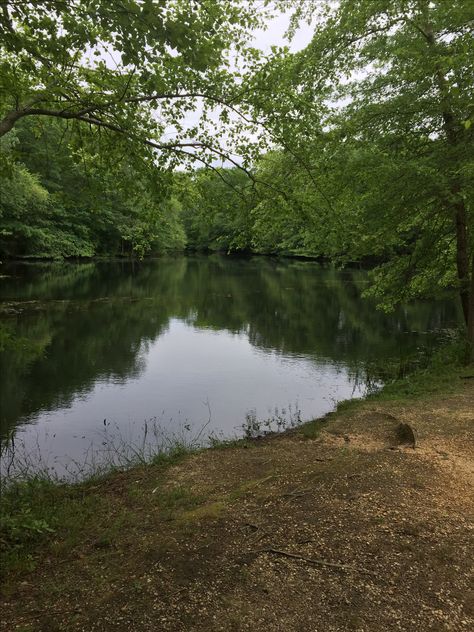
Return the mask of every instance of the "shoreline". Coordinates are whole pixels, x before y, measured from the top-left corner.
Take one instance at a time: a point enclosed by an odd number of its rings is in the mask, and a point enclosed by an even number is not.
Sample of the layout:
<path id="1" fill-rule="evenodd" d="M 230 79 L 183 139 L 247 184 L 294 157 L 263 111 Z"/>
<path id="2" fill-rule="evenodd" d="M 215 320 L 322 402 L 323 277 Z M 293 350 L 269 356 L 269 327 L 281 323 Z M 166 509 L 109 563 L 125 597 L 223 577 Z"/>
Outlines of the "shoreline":
<path id="1" fill-rule="evenodd" d="M 365 402 L 391 400 L 396 401 L 405 396 L 408 400 L 425 396 L 427 392 L 438 393 L 437 383 L 439 379 L 449 378 L 447 384 L 443 384 L 443 388 L 446 393 L 455 388 L 456 382 L 452 375 L 461 375 L 470 369 L 457 363 L 455 347 L 442 346 L 430 360 L 434 365 L 405 373 L 402 377 L 394 378 L 376 390 L 369 393 L 362 397 L 353 397 L 339 401 L 333 410 L 327 412 L 318 417 L 297 423 L 290 422 L 280 430 L 264 430 L 265 422 L 258 420 L 244 431 L 244 436 L 221 439 L 210 437 L 209 445 L 201 445 L 176 437 L 174 442 L 168 442 L 168 446 L 157 451 L 138 454 L 135 463 L 131 460 L 127 465 L 104 462 L 90 468 L 90 472 L 84 476 L 70 479 L 34 466 L 28 468 L 29 474 L 0 479 L 0 490 L 7 491 L 10 486 L 26 483 L 30 480 L 39 480 L 56 485 L 86 485 L 98 479 L 105 479 L 118 473 L 126 472 L 135 468 L 174 463 L 176 459 L 210 450 L 218 450 L 242 446 L 247 447 L 293 435 L 302 435 L 310 438 L 317 434 L 341 412 L 356 408 Z M 440 367 L 439 356 L 446 350 L 454 354 L 447 367 Z M 431 376 L 436 379 L 434 384 L 429 384 Z M 1 452 L 2 459 L 8 453 Z M 124 443 L 123 448 L 127 449 L 128 445 Z M 468 375 L 466 380 L 474 376 Z"/>
<path id="2" fill-rule="evenodd" d="M 467 630 L 474 621 L 468 590 L 470 526 L 467 518 L 472 490 L 472 441 L 474 430 L 474 380 L 468 379 L 474 368 L 443 366 L 441 357 L 438 366 L 394 383 L 364 400 L 349 400 L 331 414 L 283 433 L 252 441 L 244 440 L 190 453 L 180 449 L 154 462 L 73 485 L 29 481 L 30 491 L 15 508 L 15 516 L 31 521 L 28 540 L 10 544 L 2 595 L 5 630 L 153 630 L 199 630 L 299 630 L 304 625 L 313 630 Z M 416 428 L 417 447 L 403 442 L 396 431 L 401 422 Z"/>
<path id="3" fill-rule="evenodd" d="M 25 264 L 40 264 L 71 263 L 75 264 L 116 262 L 121 263 L 141 263 L 149 261 L 154 261 L 169 257 L 210 257 L 214 256 L 235 259 L 241 259 L 262 258 L 270 260 L 285 260 L 317 263 L 323 266 L 338 266 L 331 258 L 323 255 L 311 254 L 295 254 L 271 252 L 230 251 L 230 252 L 215 250 L 191 250 L 171 251 L 147 255 L 142 258 L 117 254 L 111 255 L 96 255 L 89 257 L 62 257 L 58 258 L 46 257 L 19 257 L 0 259 L 0 265 Z M 364 260 L 358 261 L 346 261 L 341 269 L 361 269 L 369 271 L 374 267 L 381 264 L 385 260 L 369 257 Z"/>

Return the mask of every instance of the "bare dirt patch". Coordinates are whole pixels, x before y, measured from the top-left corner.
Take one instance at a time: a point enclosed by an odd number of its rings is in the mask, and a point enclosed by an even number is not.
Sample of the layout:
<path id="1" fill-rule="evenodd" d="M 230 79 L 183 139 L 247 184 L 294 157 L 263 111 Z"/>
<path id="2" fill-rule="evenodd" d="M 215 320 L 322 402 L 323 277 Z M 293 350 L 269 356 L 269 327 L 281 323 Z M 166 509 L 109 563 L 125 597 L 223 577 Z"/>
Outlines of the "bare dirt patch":
<path id="1" fill-rule="evenodd" d="M 164 472 L 158 468 L 148 467 L 118 475 L 88 491 L 101 497 L 100 507 L 85 525 L 80 541 L 68 542 L 68 533 L 57 533 L 50 544 L 37 551 L 34 571 L 9 577 L 3 591 L 1 630 L 44 631 L 240 631 L 429 631 L 458 631 L 474 629 L 474 609 L 472 585 L 472 550 L 474 383 L 464 383 L 458 394 L 405 404 L 366 402 L 332 417 L 314 438 L 306 440 L 304 431 L 255 442 L 253 446 L 211 450 L 193 455 Z M 417 448 L 397 444 L 396 427 L 400 422 L 412 424 L 417 434 Z"/>

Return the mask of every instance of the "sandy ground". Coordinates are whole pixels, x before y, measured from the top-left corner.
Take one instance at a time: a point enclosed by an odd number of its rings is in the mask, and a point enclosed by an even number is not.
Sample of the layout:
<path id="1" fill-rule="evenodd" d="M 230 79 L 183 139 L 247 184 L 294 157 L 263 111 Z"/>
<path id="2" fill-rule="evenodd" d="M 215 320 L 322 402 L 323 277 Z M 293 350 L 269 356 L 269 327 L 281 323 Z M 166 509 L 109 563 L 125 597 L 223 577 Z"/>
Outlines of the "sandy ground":
<path id="1" fill-rule="evenodd" d="M 1 631 L 202 631 L 303 632 L 464 631 L 474 630 L 474 588 L 472 582 L 474 380 L 465 380 L 458 394 L 421 400 L 405 405 L 371 400 L 331 416 L 316 433 L 297 431 L 285 435 L 191 455 L 169 469 L 146 467 L 117 475 L 84 490 L 85 510 L 91 495 L 100 501 L 85 520 L 79 537 L 59 531 L 33 555 L 34 570 L 9 577 L 3 589 Z M 400 443 L 398 424 L 407 422 L 416 434 L 416 447 Z"/>

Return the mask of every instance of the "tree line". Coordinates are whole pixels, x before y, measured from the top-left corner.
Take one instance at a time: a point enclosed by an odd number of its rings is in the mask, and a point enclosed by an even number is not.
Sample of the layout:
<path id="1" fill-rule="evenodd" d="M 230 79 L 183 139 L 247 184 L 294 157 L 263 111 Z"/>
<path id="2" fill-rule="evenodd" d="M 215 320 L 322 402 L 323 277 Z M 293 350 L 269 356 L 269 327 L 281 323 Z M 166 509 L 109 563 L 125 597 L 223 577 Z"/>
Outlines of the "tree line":
<path id="1" fill-rule="evenodd" d="M 206 0 L 192 1 L 121 0 L 113 3 L 76 0 L 66 4 L 52 0 L 45 2 L 2 2 L 0 65 L 0 131 L 2 147 L 1 247 L 3 255 L 78 256 L 124 252 L 139 254 L 188 247 L 324 256 L 339 262 L 370 260 L 376 262 L 370 291 L 387 310 L 408 299 L 450 291 L 460 299 L 471 347 L 474 340 L 474 160 L 472 119 L 474 114 L 474 3 L 440 0 L 280 1 L 269 3 Z M 256 50 L 251 37 L 275 9 L 291 12 L 290 36 L 302 22 L 312 23 L 315 32 L 309 45 L 297 54 L 278 46 L 266 55 Z M 199 113 L 196 124 L 190 122 L 189 113 Z"/>

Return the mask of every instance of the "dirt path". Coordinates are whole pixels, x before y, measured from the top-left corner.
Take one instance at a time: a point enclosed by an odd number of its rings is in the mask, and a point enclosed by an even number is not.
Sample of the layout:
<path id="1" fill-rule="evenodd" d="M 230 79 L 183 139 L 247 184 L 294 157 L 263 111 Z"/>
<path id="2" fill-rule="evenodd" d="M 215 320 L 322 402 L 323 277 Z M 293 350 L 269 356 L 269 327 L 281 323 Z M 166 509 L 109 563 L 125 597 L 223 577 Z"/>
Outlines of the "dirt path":
<path id="1" fill-rule="evenodd" d="M 458 394 L 419 401 L 406 405 L 369 401 L 332 416 L 329 421 L 288 435 L 257 441 L 252 445 L 212 450 L 193 455 L 167 470 L 149 467 L 119 475 L 83 491 L 84 521 L 78 533 L 72 527 L 56 534 L 53 543 L 37 551 L 35 571 L 9 578 L 4 589 L 1 630 L 42 631 L 226 631 L 304 632 L 458 631 L 474 629 L 474 593 L 472 582 L 474 380 L 467 380 Z M 417 447 L 399 446 L 395 430 L 401 421 L 417 430 Z"/>

